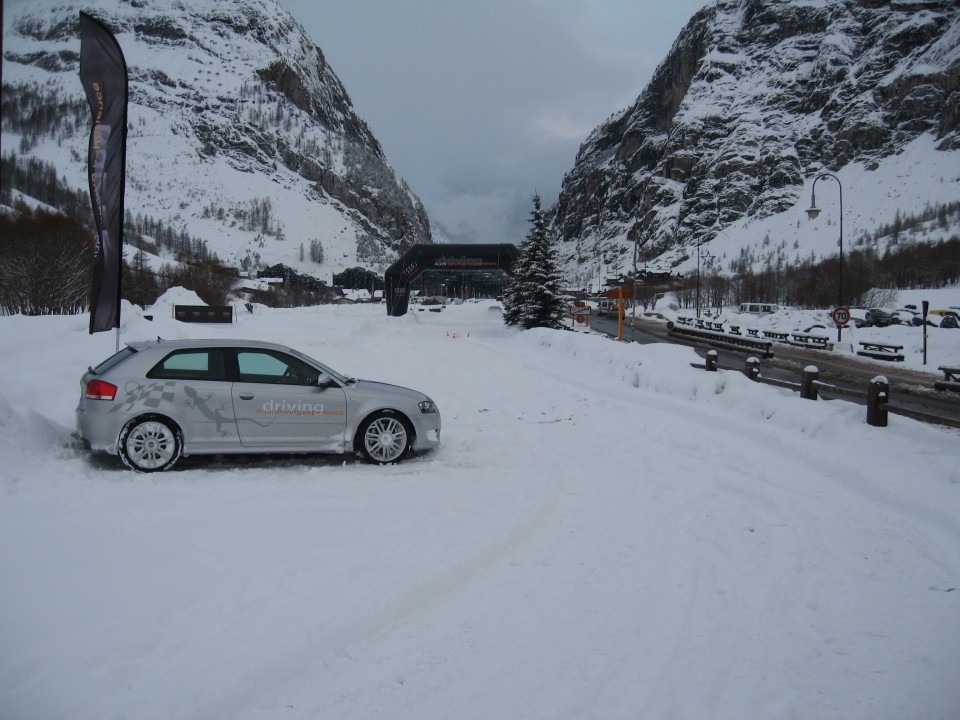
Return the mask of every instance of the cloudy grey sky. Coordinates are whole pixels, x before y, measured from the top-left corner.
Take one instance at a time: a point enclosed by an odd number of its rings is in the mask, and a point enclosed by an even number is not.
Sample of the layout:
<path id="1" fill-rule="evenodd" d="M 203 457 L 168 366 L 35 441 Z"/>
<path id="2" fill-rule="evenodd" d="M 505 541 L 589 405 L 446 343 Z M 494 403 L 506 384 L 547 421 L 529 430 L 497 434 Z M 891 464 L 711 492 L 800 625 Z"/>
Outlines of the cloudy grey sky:
<path id="1" fill-rule="evenodd" d="M 390 164 L 422 199 L 434 228 L 453 242 L 519 242 L 527 232 L 532 194 L 539 191 L 546 208 L 556 201 L 564 173 L 572 168 L 577 150 L 590 131 L 616 111 L 626 107 L 640 94 L 687 20 L 710 0 L 279 0 L 307 30 L 345 86 L 356 109 L 380 141 Z"/>

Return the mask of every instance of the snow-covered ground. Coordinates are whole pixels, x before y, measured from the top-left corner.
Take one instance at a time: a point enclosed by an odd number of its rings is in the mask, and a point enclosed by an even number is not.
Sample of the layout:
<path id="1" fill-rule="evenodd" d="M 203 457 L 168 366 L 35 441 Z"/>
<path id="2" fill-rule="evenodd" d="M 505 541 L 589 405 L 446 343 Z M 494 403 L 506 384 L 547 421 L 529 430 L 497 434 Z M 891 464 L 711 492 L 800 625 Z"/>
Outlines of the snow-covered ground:
<path id="1" fill-rule="evenodd" d="M 689 367 L 698 357 L 687 347 L 624 345 L 586 333 L 508 330 L 488 304 L 468 304 L 388 319 L 381 305 L 245 312 L 232 327 L 176 324 L 161 305 L 149 323 L 136 308 L 125 308 L 123 338 L 235 336 L 284 341 L 348 373 L 421 388 L 439 402 L 444 424 L 441 449 L 392 467 L 372 467 L 342 457 L 187 459 L 169 474 L 137 475 L 79 451 L 70 438 L 81 373 L 113 351 L 112 334 L 86 335 L 87 317 L 0 317 L 0 680 L 0 717 L 16 720 L 367 718 L 796 718 L 953 718 L 960 708 L 960 434 L 891 415 L 888 429 L 867 427 L 863 407 L 839 401 L 810 402 L 734 373 L 708 373 Z"/>

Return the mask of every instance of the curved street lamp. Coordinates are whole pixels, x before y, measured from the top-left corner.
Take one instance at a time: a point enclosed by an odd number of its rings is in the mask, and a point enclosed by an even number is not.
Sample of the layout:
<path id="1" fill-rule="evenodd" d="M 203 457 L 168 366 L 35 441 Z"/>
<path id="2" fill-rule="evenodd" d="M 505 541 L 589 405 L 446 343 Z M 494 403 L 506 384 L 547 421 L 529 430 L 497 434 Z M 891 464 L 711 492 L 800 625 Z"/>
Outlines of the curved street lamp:
<path id="1" fill-rule="evenodd" d="M 842 193 L 842 185 L 839 180 L 835 175 L 828 173 L 821 173 L 814 180 L 811 190 L 811 207 L 806 210 L 807 215 L 811 220 L 817 218 L 821 211 L 816 205 L 815 194 L 815 189 L 817 181 L 824 178 L 831 178 L 837 182 L 839 190 L 840 203 L 839 207 L 840 211 L 839 263 L 838 292 L 838 298 L 837 307 L 843 307 L 843 216 Z M 841 342 L 843 325 L 837 325 L 838 335 L 838 343 Z"/>

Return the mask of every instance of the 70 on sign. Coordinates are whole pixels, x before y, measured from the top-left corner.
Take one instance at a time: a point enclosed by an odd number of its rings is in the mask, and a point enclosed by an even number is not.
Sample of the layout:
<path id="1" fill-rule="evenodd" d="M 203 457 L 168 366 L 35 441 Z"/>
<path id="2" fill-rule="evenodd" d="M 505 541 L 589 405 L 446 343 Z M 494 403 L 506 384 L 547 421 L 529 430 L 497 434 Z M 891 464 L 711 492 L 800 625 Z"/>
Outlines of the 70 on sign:
<path id="1" fill-rule="evenodd" d="M 831 316 L 836 325 L 841 327 L 847 325 L 851 319 L 850 310 L 846 307 L 837 307 L 832 311 Z"/>

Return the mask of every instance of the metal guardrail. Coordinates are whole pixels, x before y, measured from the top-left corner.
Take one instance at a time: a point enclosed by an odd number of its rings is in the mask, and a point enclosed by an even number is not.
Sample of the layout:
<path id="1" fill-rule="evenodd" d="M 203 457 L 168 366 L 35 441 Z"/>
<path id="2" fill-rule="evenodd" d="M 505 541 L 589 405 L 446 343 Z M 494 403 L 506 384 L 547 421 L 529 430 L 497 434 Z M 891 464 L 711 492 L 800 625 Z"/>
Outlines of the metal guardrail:
<path id="1" fill-rule="evenodd" d="M 943 373 L 944 379 L 935 383 L 934 387 L 938 390 L 952 391 L 956 392 L 960 391 L 960 367 L 943 366 L 939 366 L 939 370 Z"/>
<path id="2" fill-rule="evenodd" d="M 850 397 L 866 402 L 868 424 L 880 427 L 887 427 L 887 414 L 892 413 L 927 423 L 960 428 L 960 419 L 945 416 L 905 407 L 891 402 L 889 385 L 885 377 L 877 376 L 871 380 L 866 391 L 839 386 L 824 382 L 819 379 L 819 370 L 813 366 L 808 366 L 802 373 L 799 383 L 764 377 L 760 374 L 759 359 L 755 357 L 747 358 L 743 369 L 718 365 L 716 351 L 712 350 L 707 352 L 707 357 L 704 364 L 692 364 L 693 366 L 710 371 L 724 370 L 742 372 L 752 380 L 800 393 L 802 398 L 814 400 L 818 399 L 820 390 L 827 390 L 830 394 Z"/>
<path id="3" fill-rule="evenodd" d="M 773 357 L 772 341 L 737 335 L 733 335 L 715 331 L 682 326 L 670 321 L 667 325 L 668 333 L 698 339 L 713 346 L 738 351 L 749 351 L 759 353 L 766 358 Z"/>

